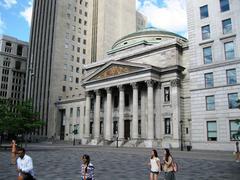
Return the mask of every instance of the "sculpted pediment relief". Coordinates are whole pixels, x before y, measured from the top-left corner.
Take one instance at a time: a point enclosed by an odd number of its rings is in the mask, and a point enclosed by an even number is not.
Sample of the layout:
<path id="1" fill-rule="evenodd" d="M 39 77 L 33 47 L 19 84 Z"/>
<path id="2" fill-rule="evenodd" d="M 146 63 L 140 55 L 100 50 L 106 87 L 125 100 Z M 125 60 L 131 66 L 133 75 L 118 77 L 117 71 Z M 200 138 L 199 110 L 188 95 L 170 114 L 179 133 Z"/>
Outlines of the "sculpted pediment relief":
<path id="1" fill-rule="evenodd" d="M 92 79 L 93 80 L 103 79 L 111 77 L 118 76 L 124 74 L 125 74 L 136 71 L 141 69 L 143 68 L 130 66 L 120 65 L 110 65 L 109 67 L 95 75 Z"/>

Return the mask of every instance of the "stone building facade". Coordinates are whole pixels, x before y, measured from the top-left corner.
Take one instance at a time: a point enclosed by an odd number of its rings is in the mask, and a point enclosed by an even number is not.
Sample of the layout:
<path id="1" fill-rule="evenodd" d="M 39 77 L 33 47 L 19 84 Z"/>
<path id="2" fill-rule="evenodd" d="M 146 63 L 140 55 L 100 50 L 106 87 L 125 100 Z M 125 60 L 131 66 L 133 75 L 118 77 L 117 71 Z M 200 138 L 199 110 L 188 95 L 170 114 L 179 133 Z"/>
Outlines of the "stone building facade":
<path id="1" fill-rule="evenodd" d="M 235 141 L 240 139 L 240 124 L 235 120 L 240 118 L 240 111 L 237 107 L 237 100 L 240 94 L 240 20 L 240 0 L 199 0 L 197 1 L 187 0 L 187 6 L 189 42 L 189 48 L 190 68 L 189 68 L 191 83 L 190 82 L 191 103 L 192 137 L 192 145 L 194 149 L 228 150 L 233 151 L 235 146 Z"/>
<path id="2" fill-rule="evenodd" d="M 24 99 L 25 84 L 26 78 L 27 59 L 28 51 L 28 43 L 6 35 L 1 35 L 0 38 L 0 93 L 0 98 L 3 99 L 11 99 L 12 103 L 16 104 Z"/>
<path id="3" fill-rule="evenodd" d="M 62 115 L 62 132 L 65 140 L 78 139 L 84 144 L 100 145 L 105 143 L 115 145 L 117 137 L 121 146 L 128 146 L 149 147 L 158 146 L 162 147 L 169 146 L 177 148 L 190 142 L 190 103 L 188 87 L 189 82 L 187 53 L 188 45 L 186 39 L 173 33 L 150 28 L 126 36 L 117 41 L 108 52 L 108 57 L 103 61 L 90 64 L 85 66 L 86 74 L 84 81 L 84 87 L 87 95 L 83 99 L 63 100 L 57 104 L 58 108 Z M 73 129 L 77 129 L 77 134 L 73 134 Z"/>

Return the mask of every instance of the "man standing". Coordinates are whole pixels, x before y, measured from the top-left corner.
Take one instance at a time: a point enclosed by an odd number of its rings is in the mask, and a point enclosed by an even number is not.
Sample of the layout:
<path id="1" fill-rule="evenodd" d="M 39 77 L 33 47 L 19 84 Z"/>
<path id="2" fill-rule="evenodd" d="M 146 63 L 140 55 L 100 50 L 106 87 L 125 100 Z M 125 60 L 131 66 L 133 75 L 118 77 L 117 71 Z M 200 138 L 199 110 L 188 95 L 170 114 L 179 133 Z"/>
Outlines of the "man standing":
<path id="1" fill-rule="evenodd" d="M 17 160 L 17 171 L 19 172 L 18 176 L 18 180 L 34 180 L 34 176 L 33 165 L 32 158 L 29 156 L 25 154 L 25 149 L 23 148 L 19 148 L 18 150 L 19 158 Z"/>

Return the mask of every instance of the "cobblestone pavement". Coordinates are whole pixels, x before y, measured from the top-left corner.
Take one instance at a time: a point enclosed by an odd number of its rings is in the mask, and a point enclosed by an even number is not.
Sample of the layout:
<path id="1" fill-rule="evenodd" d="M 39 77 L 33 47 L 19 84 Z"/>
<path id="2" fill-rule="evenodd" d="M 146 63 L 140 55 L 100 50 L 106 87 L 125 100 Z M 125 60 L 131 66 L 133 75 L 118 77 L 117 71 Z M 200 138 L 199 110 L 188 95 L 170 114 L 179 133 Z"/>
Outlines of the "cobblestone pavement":
<path id="1" fill-rule="evenodd" d="M 33 158 L 35 172 L 38 180 L 75 180 L 80 179 L 80 164 L 81 166 L 80 156 L 86 153 L 89 154 L 95 167 L 95 175 L 97 180 L 148 180 L 149 169 L 147 165 L 151 151 L 151 149 L 143 148 L 138 149 L 136 148 L 124 148 L 102 147 L 75 146 L 67 145 L 58 145 L 30 144 L 26 149 L 28 154 Z M 240 180 L 240 163 L 235 163 L 233 154 L 230 152 L 194 151 L 187 152 L 185 151 L 179 151 L 175 150 L 172 153 L 176 162 L 179 164 L 179 170 L 176 174 L 177 180 Z M 10 165 L 10 150 L 5 151 L 0 151 L 0 180 L 15 180 L 17 175 L 15 166 Z M 159 149 L 158 151 L 162 159 L 163 151 Z M 163 179 L 163 173 L 161 173 L 159 179 Z"/>

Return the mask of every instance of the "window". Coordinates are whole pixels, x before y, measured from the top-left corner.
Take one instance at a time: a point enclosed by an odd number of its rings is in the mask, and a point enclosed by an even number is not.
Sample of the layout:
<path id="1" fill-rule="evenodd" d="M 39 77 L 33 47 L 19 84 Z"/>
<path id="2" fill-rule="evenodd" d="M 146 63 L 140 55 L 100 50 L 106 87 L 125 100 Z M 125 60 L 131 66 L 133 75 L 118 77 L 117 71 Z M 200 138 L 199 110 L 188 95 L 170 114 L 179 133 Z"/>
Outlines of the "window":
<path id="1" fill-rule="evenodd" d="M 118 123 L 119 122 L 115 121 L 113 123 L 113 133 L 115 136 L 118 132 Z"/>
<path id="2" fill-rule="evenodd" d="M 20 61 L 16 61 L 15 64 L 15 68 L 16 70 L 20 70 L 21 68 L 21 62 Z"/>
<path id="3" fill-rule="evenodd" d="M 206 18 L 209 16 L 208 13 L 208 5 L 203 5 L 205 6 L 200 7 L 200 15 L 201 19 Z"/>
<path id="4" fill-rule="evenodd" d="M 212 51 L 211 47 L 205 47 L 207 48 L 203 48 L 203 52 L 204 64 L 211 64 L 212 62 Z"/>
<path id="5" fill-rule="evenodd" d="M 215 86 L 214 85 L 213 77 L 213 73 L 206 73 L 205 75 L 204 73 L 205 83 L 205 87 L 208 88 Z"/>
<path id="6" fill-rule="evenodd" d="M 230 60 L 234 58 L 235 57 L 234 52 L 234 46 L 233 42 L 226 42 L 228 43 L 224 43 L 225 57 L 226 60 Z"/>
<path id="7" fill-rule="evenodd" d="M 65 92 L 66 90 L 66 86 L 62 86 L 62 91 Z"/>
<path id="8" fill-rule="evenodd" d="M 125 99 L 124 97 L 125 103 L 125 107 L 129 107 L 129 95 L 127 94 L 125 94 Z"/>
<path id="9" fill-rule="evenodd" d="M 83 54 L 86 54 L 86 49 L 83 49 Z"/>
<path id="10" fill-rule="evenodd" d="M 64 64 L 64 70 L 67 70 L 67 64 Z"/>
<path id="11" fill-rule="evenodd" d="M 103 125 L 103 121 L 104 120 L 100 121 L 100 133 L 102 136 L 103 132 L 104 124 Z"/>
<path id="12" fill-rule="evenodd" d="M 79 73 L 79 67 L 76 67 L 76 73 Z"/>
<path id="13" fill-rule="evenodd" d="M 222 28 L 223 34 L 227 34 L 232 32 L 232 25 L 230 17 L 229 19 L 223 20 L 222 23 Z"/>
<path id="14" fill-rule="evenodd" d="M 230 9 L 229 4 L 229 0 L 220 0 L 220 6 L 221 12 L 224 12 L 229 10 Z"/>
<path id="15" fill-rule="evenodd" d="M 238 93 L 232 93 L 228 94 L 228 97 L 229 109 L 233 109 L 238 108 L 238 101 L 237 103 L 238 99 Z"/>
<path id="16" fill-rule="evenodd" d="M 73 82 L 73 76 L 70 76 L 69 79 L 70 82 Z"/>
<path id="17" fill-rule="evenodd" d="M 77 107 L 77 112 L 76 116 L 79 117 L 80 117 L 80 107 Z"/>
<path id="18" fill-rule="evenodd" d="M 17 55 L 22 56 L 23 50 L 23 46 L 22 45 L 18 45 L 17 48 Z"/>
<path id="19" fill-rule="evenodd" d="M 114 96 L 114 108 L 117 108 L 119 104 L 119 97 L 118 96 Z"/>
<path id="20" fill-rule="evenodd" d="M 89 131 L 91 135 L 93 132 L 93 122 L 90 122 L 90 128 L 89 126 L 90 130 L 91 131 Z"/>
<path id="21" fill-rule="evenodd" d="M 164 102 L 169 102 L 170 100 L 170 88 L 168 87 L 164 87 Z"/>
<path id="22" fill-rule="evenodd" d="M 70 108 L 70 117 L 74 116 L 73 115 L 73 108 Z"/>
<path id="23" fill-rule="evenodd" d="M 75 56 L 71 55 L 71 61 L 74 61 L 74 57 Z"/>
<path id="24" fill-rule="evenodd" d="M 74 69 L 73 65 L 70 65 L 70 70 L 72 73 Z"/>
<path id="25" fill-rule="evenodd" d="M 207 124 L 207 140 L 210 141 L 217 141 L 217 125 L 216 121 L 208 121 Z"/>
<path id="26" fill-rule="evenodd" d="M 206 96 L 206 110 L 208 111 L 215 110 L 215 98 L 212 94 L 212 96 Z"/>
<path id="27" fill-rule="evenodd" d="M 67 81 L 67 75 L 64 75 L 64 81 Z"/>
<path id="28" fill-rule="evenodd" d="M 82 64 L 85 64 L 85 59 L 83 57 L 82 62 Z"/>
<path id="29" fill-rule="evenodd" d="M 202 40 L 205 40 L 210 38 L 210 26 L 208 25 L 204 26 L 202 28 Z"/>
<path id="30" fill-rule="evenodd" d="M 79 81 L 79 78 L 77 76 L 76 78 L 76 82 L 78 85 Z"/>
<path id="31" fill-rule="evenodd" d="M 236 74 L 236 69 L 230 69 L 226 71 L 227 79 L 227 83 L 228 85 L 235 84 L 237 83 Z"/>
<path id="32" fill-rule="evenodd" d="M 238 140 L 239 142 L 240 138 L 240 123 L 236 120 L 230 120 L 230 140 Z"/>
<path id="33" fill-rule="evenodd" d="M 165 127 L 165 134 L 171 134 L 171 127 L 170 122 L 170 118 L 166 118 L 164 119 Z"/>
<path id="34" fill-rule="evenodd" d="M 141 120 L 138 120 L 138 134 L 141 135 Z"/>

